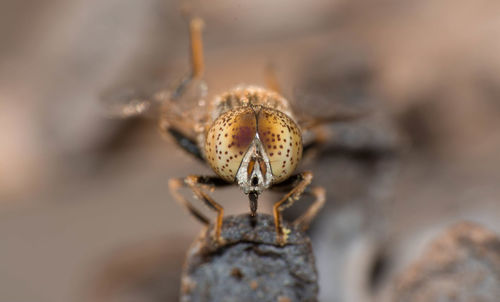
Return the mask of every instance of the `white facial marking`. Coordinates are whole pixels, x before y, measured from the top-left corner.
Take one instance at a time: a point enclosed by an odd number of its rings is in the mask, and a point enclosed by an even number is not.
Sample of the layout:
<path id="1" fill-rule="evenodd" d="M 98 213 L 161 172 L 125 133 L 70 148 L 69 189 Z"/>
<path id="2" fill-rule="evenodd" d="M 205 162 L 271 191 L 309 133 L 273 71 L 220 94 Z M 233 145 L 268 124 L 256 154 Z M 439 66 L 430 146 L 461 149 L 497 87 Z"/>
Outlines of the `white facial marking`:
<path id="1" fill-rule="evenodd" d="M 257 133 L 250 146 L 244 155 L 242 162 L 237 172 L 236 179 L 238 184 L 243 190 L 245 194 L 252 192 L 262 193 L 263 190 L 268 188 L 273 183 L 273 176 L 269 159 L 263 146 Z M 261 168 L 261 163 L 265 164 L 265 173 Z M 254 181 L 255 178 L 258 181 Z"/>

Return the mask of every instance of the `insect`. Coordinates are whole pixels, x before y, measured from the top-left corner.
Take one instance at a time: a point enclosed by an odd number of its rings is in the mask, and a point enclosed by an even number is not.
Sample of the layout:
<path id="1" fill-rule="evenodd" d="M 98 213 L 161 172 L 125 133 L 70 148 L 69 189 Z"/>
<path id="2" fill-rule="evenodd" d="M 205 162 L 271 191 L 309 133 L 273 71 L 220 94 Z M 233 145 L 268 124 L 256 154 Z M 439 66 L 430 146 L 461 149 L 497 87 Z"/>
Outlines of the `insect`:
<path id="1" fill-rule="evenodd" d="M 177 201 L 188 209 L 191 214 L 204 224 L 209 225 L 211 220 L 198 210 L 179 190 L 184 187 L 192 190 L 196 198 L 217 213 L 214 230 L 214 237 L 217 242 L 222 243 L 221 231 L 224 208 L 206 192 L 219 187 L 237 184 L 248 197 L 251 216 L 256 216 L 259 196 L 265 190 L 287 191 L 285 195 L 273 205 L 273 211 L 277 244 L 282 245 L 286 244 L 288 230 L 282 226 L 282 212 L 289 207 L 303 195 L 312 195 L 314 200 L 310 207 L 292 223 L 295 227 L 306 229 L 325 203 L 325 191 L 322 187 L 310 186 L 313 176 L 312 172 L 294 173 L 304 153 L 321 140 L 319 136 L 303 145 L 303 136 L 316 127 L 333 120 L 342 120 L 342 117 L 301 120 L 294 113 L 288 100 L 279 94 L 277 82 L 271 73 L 268 88 L 253 86 L 239 86 L 218 95 L 207 103 L 205 99 L 207 89 L 203 78 L 204 68 L 202 38 L 203 21 L 198 18 L 192 18 L 189 23 L 191 62 L 191 71 L 174 89 L 157 93 L 152 100 L 146 98 L 136 97 L 129 98 L 126 104 L 118 109 L 123 116 L 140 114 L 148 110 L 153 103 L 161 104 L 159 122 L 161 132 L 172 136 L 179 146 L 210 166 L 216 175 L 210 176 L 190 175 L 186 177 L 171 179 L 169 183 L 170 191 Z"/>

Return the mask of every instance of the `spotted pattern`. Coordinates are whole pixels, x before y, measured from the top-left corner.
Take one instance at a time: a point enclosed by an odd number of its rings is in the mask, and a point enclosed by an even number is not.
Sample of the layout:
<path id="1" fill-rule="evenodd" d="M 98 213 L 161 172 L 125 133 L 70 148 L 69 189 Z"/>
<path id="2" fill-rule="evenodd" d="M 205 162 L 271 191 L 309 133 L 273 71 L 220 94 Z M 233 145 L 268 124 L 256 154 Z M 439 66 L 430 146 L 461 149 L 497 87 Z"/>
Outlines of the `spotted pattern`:
<path id="1" fill-rule="evenodd" d="M 243 156 L 252 142 L 256 134 L 256 117 L 255 113 L 251 107 L 242 107 L 229 111 L 223 114 L 215 120 L 213 124 L 207 133 L 204 149 L 206 158 L 209 164 L 212 168 L 219 176 L 227 181 L 232 182 L 235 180 L 236 174 L 242 160 Z"/>
<path id="2" fill-rule="evenodd" d="M 275 183 L 281 182 L 289 177 L 293 173 L 299 162 L 302 156 L 302 137 L 299 129 L 295 122 L 288 116 L 280 111 L 268 108 L 262 108 L 259 113 L 257 120 L 259 137 L 270 160 L 273 177 Z"/>

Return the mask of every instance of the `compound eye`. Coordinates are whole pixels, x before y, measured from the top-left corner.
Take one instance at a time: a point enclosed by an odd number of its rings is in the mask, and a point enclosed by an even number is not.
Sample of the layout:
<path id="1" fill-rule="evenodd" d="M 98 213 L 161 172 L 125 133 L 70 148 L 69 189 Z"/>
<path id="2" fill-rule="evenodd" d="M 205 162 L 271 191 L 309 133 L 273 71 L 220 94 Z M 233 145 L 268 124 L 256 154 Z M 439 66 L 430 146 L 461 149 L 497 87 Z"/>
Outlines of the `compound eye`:
<path id="1" fill-rule="evenodd" d="M 259 113 L 257 120 L 259 137 L 269 158 L 274 179 L 274 184 L 286 180 L 295 170 L 302 156 L 302 138 L 301 133 L 296 123 L 287 115 L 279 111 L 268 108 L 263 108 Z"/>
<path id="2" fill-rule="evenodd" d="M 232 182 L 235 180 L 236 174 L 245 153 L 249 147 L 256 135 L 256 124 L 257 124 L 255 112 L 248 106 L 243 108 L 235 109 L 227 112 L 217 118 L 207 133 L 204 149 L 206 159 L 211 167 L 219 176 L 227 181 Z"/>

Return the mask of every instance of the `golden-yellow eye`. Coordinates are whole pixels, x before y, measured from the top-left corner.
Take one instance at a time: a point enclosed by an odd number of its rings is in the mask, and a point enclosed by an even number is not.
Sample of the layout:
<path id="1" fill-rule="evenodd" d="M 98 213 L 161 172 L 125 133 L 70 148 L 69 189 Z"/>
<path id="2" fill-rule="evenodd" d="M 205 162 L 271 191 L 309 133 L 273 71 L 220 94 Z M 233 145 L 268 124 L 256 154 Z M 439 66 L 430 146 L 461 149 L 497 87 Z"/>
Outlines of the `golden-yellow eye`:
<path id="1" fill-rule="evenodd" d="M 245 153 L 255 137 L 257 125 L 256 116 L 252 108 L 248 107 L 241 108 L 229 111 L 217 118 L 207 133 L 204 148 L 206 158 L 209 164 L 216 173 L 222 178 L 230 182 L 234 181 L 237 172 Z"/>
<path id="2" fill-rule="evenodd" d="M 273 182 L 277 183 L 287 179 L 293 173 L 299 162 L 302 156 L 302 138 L 300 130 L 294 121 L 288 116 L 280 111 L 268 108 L 262 108 L 258 115 L 257 121 L 259 137 L 266 151 L 270 161 L 273 178 Z"/>

